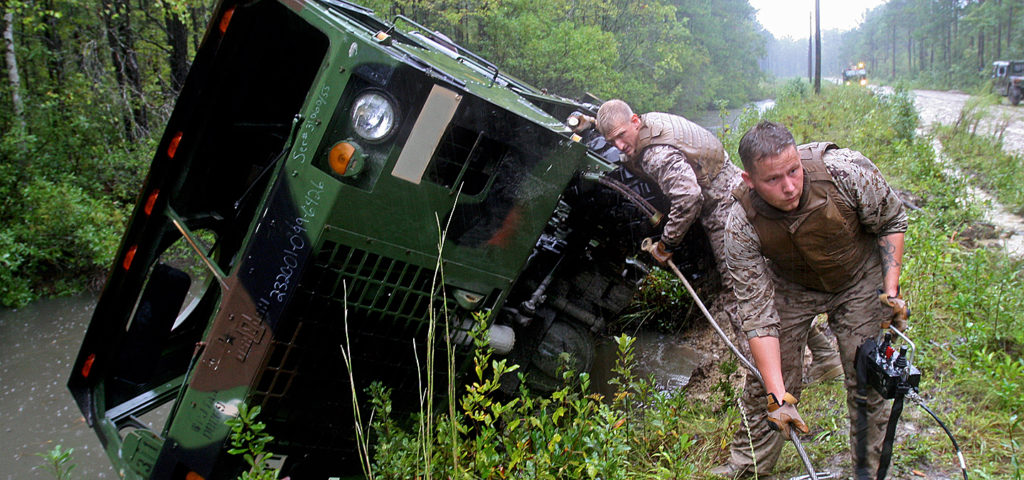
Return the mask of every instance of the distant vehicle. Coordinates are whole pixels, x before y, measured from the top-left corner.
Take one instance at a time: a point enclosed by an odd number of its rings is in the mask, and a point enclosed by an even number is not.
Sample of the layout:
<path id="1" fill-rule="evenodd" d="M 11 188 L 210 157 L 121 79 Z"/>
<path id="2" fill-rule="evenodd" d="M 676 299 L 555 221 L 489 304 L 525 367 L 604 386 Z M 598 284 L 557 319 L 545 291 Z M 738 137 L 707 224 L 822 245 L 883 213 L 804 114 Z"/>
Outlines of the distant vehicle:
<path id="1" fill-rule="evenodd" d="M 858 64 L 852 65 L 843 71 L 843 83 L 846 85 L 853 85 L 866 86 L 868 82 L 867 79 L 866 70 L 863 62 L 859 62 Z"/>
<path id="2" fill-rule="evenodd" d="M 561 353 L 573 353 L 578 371 L 587 369 L 593 354 L 593 335 L 625 309 L 648 271 L 638 247 L 642 238 L 655 234 L 667 202 L 658 189 L 620 168 L 618 152 L 592 129 L 577 136 L 568 125 L 576 112 L 594 115 L 600 100 L 577 101 L 549 94 L 511 77 L 486 60 L 402 16 L 389 23 L 367 9 L 342 0 L 221 0 L 164 132 L 67 384 L 86 420 L 95 431 L 121 479 L 234 480 L 246 465 L 241 455 L 231 455 L 227 419 L 237 415 L 241 403 L 259 407 L 284 477 L 322 479 L 358 474 L 351 393 L 375 380 L 392 389 L 396 411 L 413 412 L 418 404 L 424 352 L 431 319 L 450 318 L 451 338 L 462 340 L 474 314 L 489 312 L 492 346 L 524 370 L 531 387 L 542 389 L 557 381 Z M 714 261 L 702 229 L 693 227 L 675 260 L 694 284 L 714 285 Z M 350 344 L 356 386 L 350 386 L 341 347 Z M 461 365 L 471 350 L 457 345 Z M 442 255 L 438 250 L 440 228 L 445 230 Z M 145 417 L 161 406 L 164 418 Z"/>
<path id="3" fill-rule="evenodd" d="M 999 94 L 1007 97 L 1012 105 L 1018 105 L 1024 96 L 1024 91 L 1022 91 L 1022 80 L 1024 80 L 1024 61 L 997 61 L 993 62 L 992 78 L 993 86 L 993 90 Z"/>

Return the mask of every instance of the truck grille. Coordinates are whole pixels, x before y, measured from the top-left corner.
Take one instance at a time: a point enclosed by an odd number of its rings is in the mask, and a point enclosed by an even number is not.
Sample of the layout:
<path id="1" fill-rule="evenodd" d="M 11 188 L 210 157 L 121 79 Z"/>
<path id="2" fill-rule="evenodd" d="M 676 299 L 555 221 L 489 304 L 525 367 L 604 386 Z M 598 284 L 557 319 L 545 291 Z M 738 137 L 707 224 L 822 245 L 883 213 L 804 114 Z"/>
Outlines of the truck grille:
<path id="1" fill-rule="evenodd" d="M 431 295 L 433 270 L 333 242 L 326 242 L 308 267 L 289 307 L 288 320 L 277 326 L 267 362 L 253 392 L 252 404 L 261 404 L 266 412 L 273 412 L 274 418 L 264 418 L 268 432 L 276 437 L 277 451 L 301 453 L 307 462 L 326 462 L 314 471 L 335 472 L 355 457 L 351 389 L 341 351 L 345 341 L 345 290 L 347 286 L 347 317 L 355 381 L 365 419 L 369 417 L 365 389 L 374 380 L 392 389 L 396 416 L 418 410 L 419 374 L 413 348 L 414 339 L 421 366 L 425 363 L 425 346 L 431 304 L 441 307 L 440 295 Z M 439 324 L 435 345 L 435 357 L 441 366 L 445 362 L 443 324 Z M 442 374 L 436 380 L 442 393 L 448 378 Z M 450 309 L 454 309 L 454 300 L 447 300 Z"/>

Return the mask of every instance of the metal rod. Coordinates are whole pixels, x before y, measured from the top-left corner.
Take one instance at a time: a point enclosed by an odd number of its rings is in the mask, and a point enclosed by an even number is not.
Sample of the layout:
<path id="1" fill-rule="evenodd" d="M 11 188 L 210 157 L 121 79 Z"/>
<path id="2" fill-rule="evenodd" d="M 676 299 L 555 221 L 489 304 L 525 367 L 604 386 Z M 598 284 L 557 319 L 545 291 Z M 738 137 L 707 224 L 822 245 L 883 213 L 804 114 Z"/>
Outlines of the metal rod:
<path id="1" fill-rule="evenodd" d="M 767 390 L 760 372 L 738 349 L 732 342 L 710 314 L 697 294 L 685 277 L 671 259 L 667 259 L 666 263 L 680 280 L 712 327 L 746 368 L 756 377 Z M 800 441 L 794 428 L 789 428 L 790 437 L 807 471 L 809 480 L 818 480 L 815 470 Z M 646 238 L 642 241 L 641 248 L 646 251 L 652 253 L 655 246 L 651 238 Z"/>

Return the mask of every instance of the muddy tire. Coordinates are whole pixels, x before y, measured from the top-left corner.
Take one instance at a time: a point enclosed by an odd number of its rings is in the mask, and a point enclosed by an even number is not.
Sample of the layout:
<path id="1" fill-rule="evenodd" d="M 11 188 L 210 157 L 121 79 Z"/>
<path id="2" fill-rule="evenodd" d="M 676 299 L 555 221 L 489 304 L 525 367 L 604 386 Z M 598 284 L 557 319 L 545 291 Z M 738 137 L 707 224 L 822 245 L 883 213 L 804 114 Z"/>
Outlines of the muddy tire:
<path id="1" fill-rule="evenodd" d="M 1020 89 L 1016 88 L 1011 88 L 1009 95 L 1009 100 L 1012 105 L 1016 106 L 1020 103 L 1022 96 Z"/>
<path id="2" fill-rule="evenodd" d="M 575 323 L 565 322 L 556 320 L 544 335 L 539 346 L 537 353 L 531 361 L 531 367 L 527 375 L 527 384 L 536 391 L 549 392 L 560 388 L 563 384 L 561 377 L 561 369 L 563 365 L 560 355 L 564 353 L 570 354 L 569 367 L 578 372 L 588 372 L 593 364 L 595 340 L 592 334 Z"/>

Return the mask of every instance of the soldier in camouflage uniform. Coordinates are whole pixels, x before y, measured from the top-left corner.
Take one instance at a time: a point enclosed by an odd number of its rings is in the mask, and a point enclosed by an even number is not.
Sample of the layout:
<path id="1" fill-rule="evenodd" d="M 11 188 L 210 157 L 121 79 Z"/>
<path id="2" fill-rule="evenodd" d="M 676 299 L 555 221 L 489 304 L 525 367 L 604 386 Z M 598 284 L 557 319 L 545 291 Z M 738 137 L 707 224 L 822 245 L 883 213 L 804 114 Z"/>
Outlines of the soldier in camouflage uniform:
<path id="1" fill-rule="evenodd" d="M 719 141 L 712 132 L 680 116 L 655 112 L 639 115 L 634 114 L 629 106 L 621 100 L 609 100 L 600 107 L 596 121 L 597 130 L 625 155 L 625 166 L 631 171 L 656 183 L 671 204 L 660 240 L 656 246 L 655 260 L 664 265 L 693 223 L 699 218 L 708 236 L 722 280 L 723 288 L 711 309 L 727 316 L 736 333 L 740 332 L 735 299 L 731 293 L 731 281 L 725 273 L 723 253 L 725 220 L 733 200 L 730 192 L 741 184 L 739 168 L 732 164 Z"/>
<path id="2" fill-rule="evenodd" d="M 808 431 L 795 407 L 800 390 L 803 353 L 813 318 L 827 312 L 829 325 L 837 337 L 845 378 L 850 423 L 850 443 L 856 479 L 875 477 L 890 409 L 874 389 L 858 390 L 854 368 L 856 349 L 866 339 L 878 334 L 881 327 L 906 309 L 899 295 L 899 279 L 907 220 L 901 201 L 869 160 L 859 153 L 827 143 L 796 146 L 791 133 L 781 125 L 763 121 L 743 136 L 738 149 L 744 166 L 744 185 L 734 192 L 736 199 L 726 223 L 725 258 L 739 304 L 739 315 L 754 358 L 768 391 L 749 373 L 742 399 L 746 421 L 734 437 L 729 462 L 711 472 L 732 478 L 753 474 L 755 467 L 762 476 L 773 469 L 790 428 Z"/>

